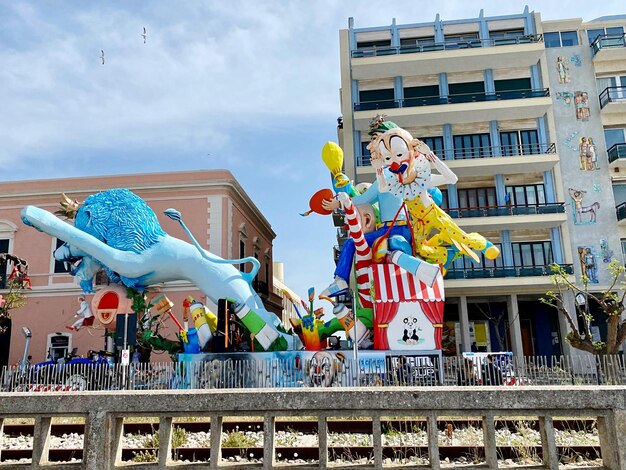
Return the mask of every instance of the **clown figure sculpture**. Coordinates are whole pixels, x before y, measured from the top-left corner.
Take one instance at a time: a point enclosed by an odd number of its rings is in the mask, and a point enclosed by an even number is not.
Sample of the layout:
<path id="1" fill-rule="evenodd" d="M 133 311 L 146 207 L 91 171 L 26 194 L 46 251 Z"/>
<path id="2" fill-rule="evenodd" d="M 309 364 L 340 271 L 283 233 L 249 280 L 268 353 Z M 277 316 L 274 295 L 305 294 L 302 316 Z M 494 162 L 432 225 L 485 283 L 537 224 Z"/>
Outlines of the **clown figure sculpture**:
<path id="1" fill-rule="evenodd" d="M 404 200 L 411 218 L 413 241 L 416 255 L 429 262 L 441 265 L 446 269 L 457 256 L 464 254 L 478 262 L 479 258 L 473 250 L 482 251 L 487 259 L 495 259 L 499 254 L 499 249 L 478 233 L 467 233 L 460 229 L 449 215 L 433 202 L 428 190 L 441 184 L 456 184 L 457 176 L 421 141 L 412 137 L 410 133 L 382 117 L 373 121 L 371 132 L 372 140 L 368 146 L 371 154 L 371 161 L 378 174 L 382 174 L 386 177 L 378 179 L 379 191 L 389 193 Z M 431 174 L 431 163 L 439 173 Z M 445 245 L 451 245 L 450 251 Z"/>

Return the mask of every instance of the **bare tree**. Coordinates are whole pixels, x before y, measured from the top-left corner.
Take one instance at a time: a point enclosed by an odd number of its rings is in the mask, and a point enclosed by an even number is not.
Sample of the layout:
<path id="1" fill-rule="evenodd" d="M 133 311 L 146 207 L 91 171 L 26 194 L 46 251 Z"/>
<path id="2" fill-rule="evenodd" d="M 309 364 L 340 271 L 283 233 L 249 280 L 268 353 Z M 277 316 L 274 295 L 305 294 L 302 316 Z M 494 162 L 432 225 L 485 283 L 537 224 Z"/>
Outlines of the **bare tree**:
<path id="1" fill-rule="evenodd" d="M 1 295 L 0 296 L 0 333 L 3 333 L 7 329 L 4 325 L 11 317 L 11 310 L 23 306 L 26 302 L 26 298 L 22 281 L 15 279 L 9 279 L 6 284 L 7 292 Z"/>
<path id="2" fill-rule="evenodd" d="M 552 280 L 555 286 L 554 290 L 548 291 L 544 297 L 540 299 L 544 304 L 554 307 L 567 321 L 571 331 L 567 335 L 566 339 L 572 347 L 595 355 L 612 354 L 617 354 L 622 344 L 626 339 L 626 321 L 622 320 L 621 315 L 624 310 L 624 301 L 626 294 L 625 268 L 616 260 L 612 260 L 607 267 L 611 280 L 611 284 L 609 288 L 600 292 L 589 292 L 589 279 L 586 275 L 582 276 L 582 287 L 570 281 L 569 276 L 561 266 L 554 264 L 550 267 L 553 273 Z M 594 341 L 591 331 L 591 324 L 594 319 L 593 315 L 589 310 L 589 304 L 591 300 L 595 301 L 607 317 L 607 341 Z M 575 312 L 571 312 L 564 299 L 567 293 L 572 293 L 575 299 Z"/>
<path id="3" fill-rule="evenodd" d="M 491 303 L 486 303 L 486 309 L 482 308 L 481 304 L 476 304 L 477 307 L 481 314 L 493 325 L 499 348 L 499 351 L 507 351 L 506 336 L 509 330 L 509 325 L 506 312 L 500 311 L 497 313 L 492 312 Z"/>

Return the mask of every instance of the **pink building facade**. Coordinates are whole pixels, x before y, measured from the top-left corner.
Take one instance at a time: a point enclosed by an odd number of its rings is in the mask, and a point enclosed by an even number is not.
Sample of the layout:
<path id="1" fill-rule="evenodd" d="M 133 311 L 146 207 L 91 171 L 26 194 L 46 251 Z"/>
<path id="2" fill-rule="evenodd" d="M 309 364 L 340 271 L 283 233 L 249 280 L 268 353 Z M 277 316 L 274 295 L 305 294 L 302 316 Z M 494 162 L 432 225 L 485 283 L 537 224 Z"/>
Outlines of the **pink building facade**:
<path id="1" fill-rule="evenodd" d="M 209 251 L 224 258 L 256 257 L 261 262 L 261 268 L 253 285 L 263 300 L 268 310 L 280 316 L 282 312 L 281 300 L 273 290 L 272 246 L 275 235 L 271 226 L 230 172 L 222 170 L 76 178 L 0 183 L 0 252 L 11 253 L 28 261 L 32 290 L 27 292 L 26 306 L 11 311 L 12 320 L 9 331 L 0 336 L 0 365 L 7 362 L 11 364 L 21 360 L 26 342 L 21 327 L 27 326 L 32 332 L 29 352 L 34 362 L 44 361 L 56 341 L 63 337 L 67 339 L 69 349 L 76 347 L 81 355 L 92 349 L 104 349 L 104 328 L 96 322 L 93 328 L 84 328 L 77 332 L 70 332 L 64 327 L 72 324 L 79 305 L 78 296 L 81 292 L 73 277 L 65 272 L 62 263 L 55 263 L 53 252 L 61 242 L 21 223 L 20 212 L 25 205 L 35 205 L 51 212 L 57 211 L 62 193 L 80 202 L 91 194 L 113 188 L 127 188 L 143 198 L 157 215 L 164 230 L 174 237 L 187 240 L 187 236 L 178 224 L 166 217 L 162 212 L 168 208 L 176 208 L 183 214 L 185 222 L 200 243 Z M 212 311 L 218 311 L 193 284 L 185 281 L 156 286 L 150 289 L 149 298 L 164 293 L 175 303 L 174 312 L 180 319 L 182 315 L 182 300 L 190 295 L 203 300 Z M 174 338 L 176 326 L 166 323 L 160 333 Z M 169 360 L 165 353 L 162 357 L 153 355 L 153 360 Z M 0 275 L 6 280 L 5 268 L 1 267 Z"/>

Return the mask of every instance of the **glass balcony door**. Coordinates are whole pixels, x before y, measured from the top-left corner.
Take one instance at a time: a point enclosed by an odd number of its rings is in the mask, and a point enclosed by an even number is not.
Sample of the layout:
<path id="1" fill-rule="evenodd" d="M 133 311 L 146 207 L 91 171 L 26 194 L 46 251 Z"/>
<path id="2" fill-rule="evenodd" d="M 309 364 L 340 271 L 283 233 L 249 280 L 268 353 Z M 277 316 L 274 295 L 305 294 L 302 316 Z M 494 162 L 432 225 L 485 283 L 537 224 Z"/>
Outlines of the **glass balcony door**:
<path id="1" fill-rule="evenodd" d="M 517 131 L 500 132 L 501 150 L 501 154 L 504 156 L 511 156 L 537 154 L 541 153 L 541 147 L 539 144 L 539 138 L 536 130 L 521 130 Z"/>

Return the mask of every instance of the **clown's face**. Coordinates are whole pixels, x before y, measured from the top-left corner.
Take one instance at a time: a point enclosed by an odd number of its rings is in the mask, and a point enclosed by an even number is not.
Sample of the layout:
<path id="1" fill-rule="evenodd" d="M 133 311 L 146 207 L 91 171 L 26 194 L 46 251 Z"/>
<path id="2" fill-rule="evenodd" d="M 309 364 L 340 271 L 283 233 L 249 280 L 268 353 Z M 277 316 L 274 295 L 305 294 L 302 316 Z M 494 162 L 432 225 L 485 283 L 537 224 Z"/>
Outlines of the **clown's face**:
<path id="1" fill-rule="evenodd" d="M 385 167 L 398 176 L 399 181 L 405 184 L 412 183 L 417 178 L 430 178 L 430 164 L 420 153 L 415 150 L 415 143 L 418 142 L 406 130 L 399 128 L 395 128 L 376 136 L 368 146 L 373 158 L 381 161 Z M 422 159 L 416 167 L 416 158 Z"/>

